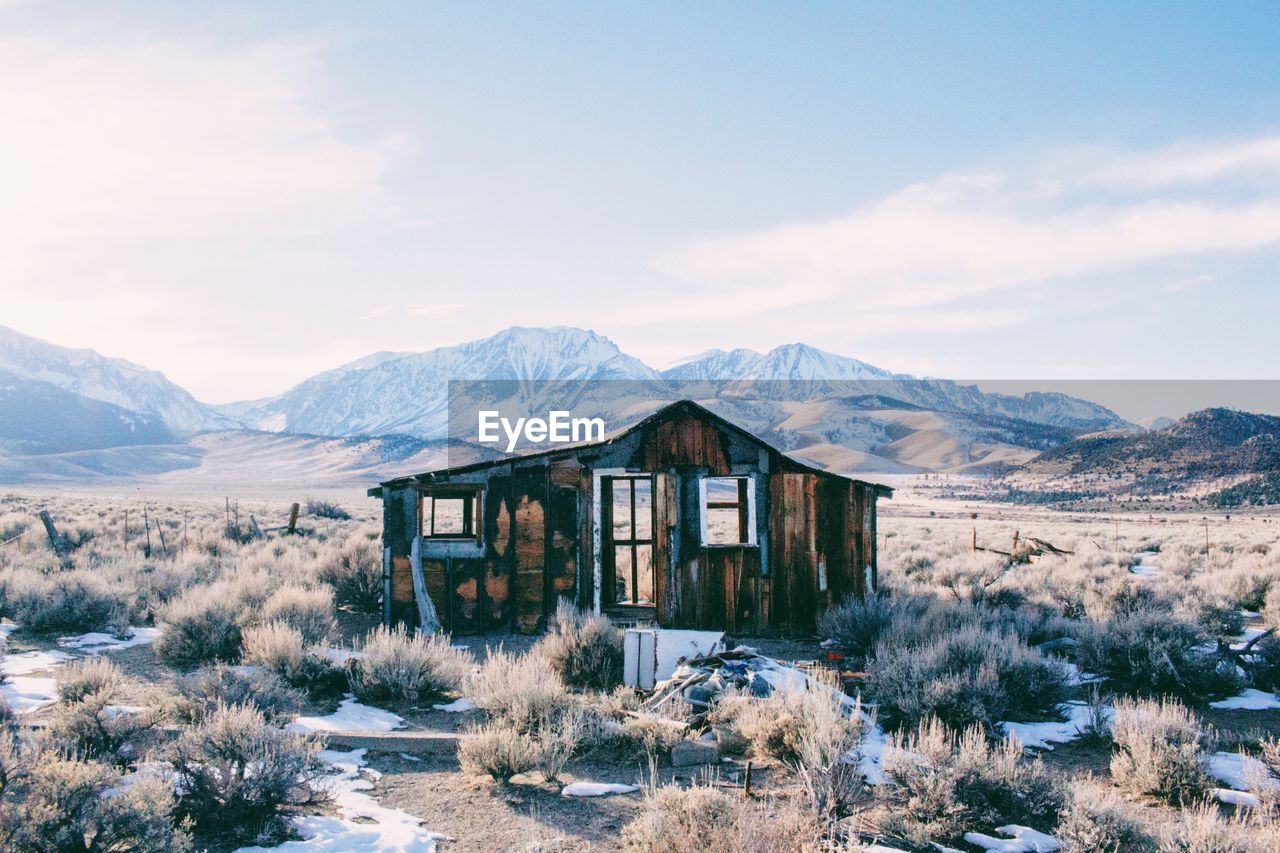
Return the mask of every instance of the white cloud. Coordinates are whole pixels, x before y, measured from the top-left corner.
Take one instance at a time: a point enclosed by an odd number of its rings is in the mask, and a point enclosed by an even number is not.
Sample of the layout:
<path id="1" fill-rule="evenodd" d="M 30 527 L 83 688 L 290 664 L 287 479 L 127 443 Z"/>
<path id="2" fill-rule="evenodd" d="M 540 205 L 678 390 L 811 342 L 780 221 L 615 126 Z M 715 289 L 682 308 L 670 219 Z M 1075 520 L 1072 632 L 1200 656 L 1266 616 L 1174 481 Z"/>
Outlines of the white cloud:
<path id="1" fill-rule="evenodd" d="M 1118 270 L 1178 256 L 1257 249 L 1280 243 L 1280 199 L 1233 205 L 1206 201 L 1139 201 L 1113 206 L 1087 204 L 1046 211 L 1035 205 L 1025 205 L 1004 195 L 937 193 L 906 190 L 840 219 L 702 241 L 665 262 L 668 269 L 686 280 L 767 290 L 775 299 L 788 300 L 797 290 L 853 300 L 866 309 L 891 309 L 942 305 L 1015 286 Z"/>
<path id="2" fill-rule="evenodd" d="M 1280 177 L 1280 135 L 1260 139 L 1212 144 L 1176 145 L 1137 155 L 1116 157 L 1100 166 L 1094 174 L 1095 180 L 1120 186 L 1161 187 L 1192 183 L 1203 183 L 1233 177 L 1268 178 L 1273 182 Z"/>

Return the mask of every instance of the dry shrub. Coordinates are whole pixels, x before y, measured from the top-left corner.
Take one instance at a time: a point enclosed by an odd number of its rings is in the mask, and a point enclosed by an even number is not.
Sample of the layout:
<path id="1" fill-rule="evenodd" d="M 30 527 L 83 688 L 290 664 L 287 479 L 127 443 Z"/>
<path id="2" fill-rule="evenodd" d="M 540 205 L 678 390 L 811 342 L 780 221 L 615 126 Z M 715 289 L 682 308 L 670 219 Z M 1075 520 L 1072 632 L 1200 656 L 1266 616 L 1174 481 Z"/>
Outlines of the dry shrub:
<path id="1" fill-rule="evenodd" d="M 529 772 L 537 766 L 538 756 L 538 746 L 533 737 L 518 730 L 509 721 L 502 720 L 472 728 L 458 744 L 458 759 L 463 770 L 474 775 L 487 775 L 506 783 L 515 775 Z"/>
<path id="2" fill-rule="evenodd" d="M 1111 772 L 1116 783 L 1136 793 L 1155 795 L 1175 804 L 1187 804 L 1202 798 L 1212 786 L 1206 772 L 1207 765 L 1203 749 L 1205 733 L 1192 712 L 1173 699 L 1151 700 L 1122 699 L 1116 703 L 1115 716 L 1111 726 L 1115 748 L 1111 761 Z"/>
<path id="3" fill-rule="evenodd" d="M 723 853 L 742 850 L 757 853 L 792 853 L 821 849 L 822 828 L 812 815 L 786 802 L 770 800 L 754 801 L 731 795 L 709 784 L 696 784 L 688 788 L 669 786 L 647 789 L 642 812 L 623 828 L 622 848 L 633 853 Z"/>
<path id="4" fill-rule="evenodd" d="M 233 661 L 239 658 L 241 647 L 241 633 L 237 610 L 216 587 L 192 587 L 165 607 L 164 627 L 154 646 L 156 653 L 168 663 L 180 666 L 216 661 Z"/>
<path id="5" fill-rule="evenodd" d="M 326 644 L 337 630 L 332 588 L 322 587 L 309 589 L 292 585 L 287 585 L 279 588 L 268 597 L 256 615 L 261 623 L 283 623 L 299 632 L 307 645 Z"/>
<path id="6" fill-rule="evenodd" d="M 187 851 L 192 845 L 185 828 L 175 824 L 175 805 L 172 790 L 158 779 L 140 779 L 122 787 L 120 773 L 104 764 L 63 756 L 53 752 L 27 751 L 23 754 L 8 753 L 12 761 L 0 799 L 0 848 L 17 851 L 120 851 L 146 850 Z"/>
<path id="7" fill-rule="evenodd" d="M 92 694 L 102 693 L 111 694 L 119 687 L 124 678 L 123 673 L 116 664 L 107 658 L 98 656 L 73 661 L 57 670 L 57 679 L 59 698 L 62 703 L 73 704 Z"/>
<path id="8" fill-rule="evenodd" d="M 291 719 L 301 712 L 305 698 L 304 694 L 292 688 L 274 671 L 253 667 L 237 667 L 218 664 L 211 667 L 204 667 L 177 679 L 176 687 L 181 700 L 177 710 L 180 717 L 190 722 L 200 722 L 220 704 L 250 706 L 261 712 L 268 721 L 277 724 Z"/>
<path id="9" fill-rule="evenodd" d="M 1066 807 L 1060 817 L 1058 828 L 1053 834 L 1062 844 L 1062 853 L 1152 853 L 1157 849 L 1155 841 L 1132 815 L 1133 810 L 1117 796 L 1111 787 L 1090 779 L 1076 780 L 1071 786 Z"/>
<path id="10" fill-rule="evenodd" d="M 1212 802 L 1202 801 L 1180 811 L 1174 824 L 1163 827 L 1160 836 L 1160 853 L 1274 853 L 1275 849 L 1275 828 L 1251 826 L 1248 817 L 1241 813 L 1226 819 Z"/>
<path id="11" fill-rule="evenodd" d="M 181 807 L 203 831 L 223 831 L 242 839 L 280 838 L 286 830 L 280 816 L 288 806 L 313 800 L 316 794 L 308 783 L 319 776 L 318 742 L 305 736 L 289 734 L 266 723 L 262 713 L 251 707 L 218 705 L 198 726 L 185 730 L 170 751 L 181 792 Z"/>
<path id="12" fill-rule="evenodd" d="M 1079 630 L 1081 667 L 1105 677 L 1110 685 L 1119 691 L 1151 695 L 1175 695 L 1190 700 L 1234 694 L 1242 685 L 1234 663 L 1221 660 L 1215 655 L 1202 651 L 1207 639 L 1196 626 L 1179 620 L 1170 613 L 1146 608 L 1114 617 L 1104 625 L 1084 623 Z"/>
<path id="13" fill-rule="evenodd" d="M 892 810 L 884 825 L 885 831 L 926 847 L 931 841 L 958 842 L 966 831 L 989 832 L 1004 824 L 1026 825 L 1047 832 L 1053 830 L 1064 803 L 1064 793 L 1057 779 L 1038 760 L 1025 760 L 1021 744 L 1011 736 L 992 746 L 981 728 L 973 725 L 958 736 L 935 718 L 922 722 L 914 733 L 895 735 L 882 760 L 888 782 L 879 792 L 888 798 Z"/>
<path id="14" fill-rule="evenodd" d="M 29 631 L 39 633 L 78 633 L 108 629 L 127 606 L 120 594 L 95 572 L 73 570 L 44 575 L 28 571 L 12 573 L 6 585 L 6 611 Z"/>
<path id="15" fill-rule="evenodd" d="M 243 659 L 248 663 L 261 666 L 277 674 L 290 685 L 317 695 L 339 691 L 347 684 L 344 672 L 332 665 L 325 655 L 326 647 L 306 645 L 304 635 L 286 622 L 275 621 L 244 630 L 243 638 Z"/>
<path id="16" fill-rule="evenodd" d="M 865 657 L 891 628 L 895 619 L 905 608 L 881 593 L 860 599 L 852 597 L 825 612 L 819 621 L 819 634 L 833 641 L 839 648 L 856 657 Z"/>
<path id="17" fill-rule="evenodd" d="M 335 520 L 350 520 L 352 516 L 334 501 L 318 499 L 308 499 L 305 508 L 306 514 L 314 517 Z"/>
<path id="18" fill-rule="evenodd" d="M 493 716 L 504 719 L 521 731 L 528 731 L 541 719 L 564 707 L 569 700 L 563 681 L 543 656 L 531 653 L 521 656 L 510 654 L 500 648 L 491 652 L 482 666 L 470 676 L 467 682 L 467 694 L 477 706 Z"/>
<path id="19" fill-rule="evenodd" d="M 556 780 L 569 760 L 582 743 L 586 742 L 589 725 L 587 714 L 582 705 L 573 702 L 558 711 L 542 716 L 532 733 L 537 747 L 537 768 L 547 781 Z"/>
<path id="20" fill-rule="evenodd" d="M 162 719 L 162 714 L 154 708 L 125 708 L 113 705 L 110 693 L 105 691 L 90 694 L 75 702 L 62 702 L 55 706 L 47 733 L 73 755 L 125 765 L 141 754 L 144 744 L 150 742 L 150 736 Z"/>
<path id="21" fill-rule="evenodd" d="M 749 740 L 756 755 L 773 758 L 786 764 L 799 778 L 808 804 L 817 819 L 825 821 L 835 820 L 848 814 L 861 793 L 862 779 L 856 758 L 858 745 L 867 728 L 859 702 L 849 705 L 833 679 L 818 676 L 811 689 L 803 692 L 778 692 L 764 699 L 736 693 L 723 698 L 711 714 L 712 724 L 727 724 L 733 733 Z"/>
<path id="22" fill-rule="evenodd" d="M 365 613 L 379 613 L 383 594 L 383 576 L 382 549 L 378 541 L 363 534 L 356 534 L 347 539 L 342 546 L 325 552 L 320 559 L 317 572 L 320 580 L 334 588 L 337 603 Z"/>
<path id="23" fill-rule="evenodd" d="M 975 724 L 992 729 L 999 721 L 1024 721 L 1056 716 L 1058 706 L 1066 697 L 1066 672 L 1060 664 L 1026 645 L 1017 635 L 972 626 L 917 644 L 880 643 L 870 666 L 869 689 L 877 700 L 880 716 L 893 727 L 914 726 L 933 716 L 957 730 Z"/>
<path id="24" fill-rule="evenodd" d="M 536 649 L 551 665 L 569 685 L 609 691 L 622 681 L 623 656 L 622 632 L 613 626 L 607 616 L 596 614 L 584 614 L 568 600 L 560 599 L 551 629 L 539 642 Z"/>
<path id="25" fill-rule="evenodd" d="M 390 628 L 380 625 L 369 633 L 362 648 L 362 657 L 352 661 L 349 675 L 351 688 L 360 697 L 371 701 L 410 704 L 461 688 L 473 662 L 468 651 L 453 648 L 449 635 L 415 635 L 410 637 L 402 627 Z"/>

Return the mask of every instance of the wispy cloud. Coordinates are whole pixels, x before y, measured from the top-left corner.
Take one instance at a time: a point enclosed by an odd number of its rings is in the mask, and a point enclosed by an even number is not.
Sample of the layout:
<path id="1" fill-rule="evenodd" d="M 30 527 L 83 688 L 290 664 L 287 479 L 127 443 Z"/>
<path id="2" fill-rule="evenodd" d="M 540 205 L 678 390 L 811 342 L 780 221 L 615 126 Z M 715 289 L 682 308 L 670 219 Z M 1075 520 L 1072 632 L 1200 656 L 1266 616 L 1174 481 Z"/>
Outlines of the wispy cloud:
<path id="1" fill-rule="evenodd" d="M 897 191 L 838 218 L 700 240 L 658 262 L 683 281 L 698 283 L 696 300 L 708 299 L 708 287 L 728 302 L 740 291 L 752 293 L 751 303 L 762 313 L 806 295 L 811 304 L 839 301 L 867 312 L 896 313 L 911 309 L 964 309 L 967 301 L 1034 286 L 1066 287 L 1080 278 L 1143 268 L 1170 259 L 1280 247 L 1280 193 L 1257 193 L 1243 200 L 1215 185 L 1214 180 L 1245 169 L 1264 169 L 1270 158 L 1280 157 L 1280 139 L 1186 149 L 1163 149 L 1150 157 L 1113 154 L 1064 173 L 1059 164 L 1021 173 L 991 172 L 950 174 Z M 1133 178 L 1127 192 L 1097 190 L 1099 175 L 1118 185 L 1121 176 Z M 965 309 L 966 327 L 982 319 Z"/>
<path id="2" fill-rule="evenodd" d="M 454 303 L 411 303 L 400 305 L 385 305 L 374 308 L 361 315 L 359 319 L 364 320 L 379 319 L 394 315 L 415 318 L 440 319 L 454 315 L 471 304 L 466 302 Z"/>

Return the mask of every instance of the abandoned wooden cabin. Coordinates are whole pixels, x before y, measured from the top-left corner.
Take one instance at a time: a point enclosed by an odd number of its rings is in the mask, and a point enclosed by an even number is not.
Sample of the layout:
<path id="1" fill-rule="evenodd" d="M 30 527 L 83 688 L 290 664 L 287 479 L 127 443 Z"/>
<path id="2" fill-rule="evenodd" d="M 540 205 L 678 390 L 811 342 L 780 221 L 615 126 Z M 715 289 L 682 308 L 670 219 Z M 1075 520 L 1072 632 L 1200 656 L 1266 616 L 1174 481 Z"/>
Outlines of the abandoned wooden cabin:
<path id="1" fill-rule="evenodd" d="M 822 611 L 849 596 L 862 596 L 877 585 L 876 503 L 890 488 L 825 472 L 793 460 L 745 430 L 689 400 L 671 404 L 610 439 L 399 478 L 368 491 L 383 500 L 385 622 L 466 634 L 508 629 L 524 632 L 543 631 L 561 596 L 625 622 L 656 622 L 659 626 L 723 630 L 739 633 L 794 633 L 812 631 Z"/>

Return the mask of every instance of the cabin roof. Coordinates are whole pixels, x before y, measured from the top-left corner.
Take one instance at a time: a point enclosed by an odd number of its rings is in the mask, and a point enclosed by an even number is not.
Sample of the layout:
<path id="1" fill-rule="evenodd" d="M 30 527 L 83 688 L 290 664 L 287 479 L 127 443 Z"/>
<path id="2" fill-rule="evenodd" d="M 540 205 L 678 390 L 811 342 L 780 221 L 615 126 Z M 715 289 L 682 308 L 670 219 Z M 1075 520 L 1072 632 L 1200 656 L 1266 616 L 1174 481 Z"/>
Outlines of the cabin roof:
<path id="1" fill-rule="evenodd" d="M 655 422 L 675 415 L 682 411 L 689 411 L 707 419 L 728 430 L 734 432 L 774 454 L 784 469 L 796 473 L 809 473 L 874 487 L 880 496 L 891 497 L 894 489 L 881 484 L 848 477 L 818 468 L 794 459 L 751 432 L 692 400 L 685 399 L 668 404 L 616 434 L 599 441 L 564 444 L 545 450 L 481 461 L 395 478 L 381 483 L 367 492 L 370 497 L 380 497 L 382 487 L 401 487 L 416 484 L 425 484 L 444 476 L 449 476 L 558 455 L 569 456 L 591 448 L 608 446 Z"/>

